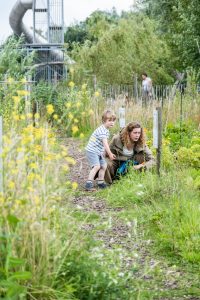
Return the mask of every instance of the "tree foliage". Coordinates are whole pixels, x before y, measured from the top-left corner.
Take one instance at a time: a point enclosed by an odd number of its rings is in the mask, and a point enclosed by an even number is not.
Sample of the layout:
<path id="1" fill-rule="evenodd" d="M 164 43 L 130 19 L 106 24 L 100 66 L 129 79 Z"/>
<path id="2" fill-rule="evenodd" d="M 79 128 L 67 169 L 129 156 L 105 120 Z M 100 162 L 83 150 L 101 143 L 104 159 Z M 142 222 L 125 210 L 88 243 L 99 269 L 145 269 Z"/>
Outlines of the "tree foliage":
<path id="1" fill-rule="evenodd" d="M 111 24 L 115 24 L 119 21 L 119 16 L 116 11 L 114 7 L 111 11 L 112 12 L 98 10 L 94 11 L 85 21 L 73 24 L 71 26 L 67 27 L 64 38 L 66 43 L 68 43 L 69 49 L 69 51 L 71 51 L 73 42 L 74 42 L 82 44 L 86 41 L 84 40 L 96 41 L 104 32 L 106 30 L 110 27 Z"/>
<path id="2" fill-rule="evenodd" d="M 200 65 L 200 0 L 166 0 L 162 1 L 158 0 L 142 0 L 146 13 L 150 16 L 158 21 L 160 30 L 164 35 L 173 52 L 173 58 L 174 66 L 182 70 L 192 66 L 195 69 L 199 69 Z"/>
<path id="3" fill-rule="evenodd" d="M 33 61 L 33 57 L 34 53 L 27 55 L 26 49 L 23 46 L 23 40 L 21 37 L 20 39 L 14 36 L 10 36 L 7 40 L 2 46 L 0 52 L 0 78 L 3 78 L 4 75 L 7 75 L 16 79 L 25 75 L 28 71 L 28 66 L 30 66 Z"/>
<path id="4" fill-rule="evenodd" d="M 141 74 L 144 70 L 153 76 L 154 82 L 169 82 L 171 79 L 167 68 L 169 53 L 165 43 L 155 34 L 155 24 L 146 17 L 141 15 L 130 14 L 128 17 L 120 19 L 117 26 L 111 26 L 100 35 L 97 42 L 86 41 L 83 46 L 76 46 L 73 52 L 74 58 L 77 63 L 77 72 L 80 77 L 81 71 L 87 71 L 91 74 L 95 74 L 99 81 L 112 84 L 115 83 L 131 84 L 133 81 L 133 74 Z"/>

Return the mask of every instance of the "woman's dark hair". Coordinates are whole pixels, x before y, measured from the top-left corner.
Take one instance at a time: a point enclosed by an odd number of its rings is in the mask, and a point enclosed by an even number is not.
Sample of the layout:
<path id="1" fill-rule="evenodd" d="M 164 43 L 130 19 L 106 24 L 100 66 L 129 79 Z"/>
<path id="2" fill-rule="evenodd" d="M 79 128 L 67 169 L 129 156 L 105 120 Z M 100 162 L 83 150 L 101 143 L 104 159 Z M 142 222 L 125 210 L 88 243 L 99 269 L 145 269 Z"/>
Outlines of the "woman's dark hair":
<path id="1" fill-rule="evenodd" d="M 143 72 L 142 75 L 146 76 L 147 77 L 148 77 L 147 73 Z"/>
<path id="2" fill-rule="evenodd" d="M 143 146 L 145 144 L 145 140 L 143 128 L 141 126 L 136 120 L 135 122 L 131 122 L 127 124 L 125 128 L 121 131 L 120 136 L 122 142 L 126 147 L 131 144 L 133 143 L 130 138 L 130 134 L 133 130 L 133 129 L 137 128 L 141 128 L 141 134 L 137 142 L 134 143 L 141 146 Z"/>

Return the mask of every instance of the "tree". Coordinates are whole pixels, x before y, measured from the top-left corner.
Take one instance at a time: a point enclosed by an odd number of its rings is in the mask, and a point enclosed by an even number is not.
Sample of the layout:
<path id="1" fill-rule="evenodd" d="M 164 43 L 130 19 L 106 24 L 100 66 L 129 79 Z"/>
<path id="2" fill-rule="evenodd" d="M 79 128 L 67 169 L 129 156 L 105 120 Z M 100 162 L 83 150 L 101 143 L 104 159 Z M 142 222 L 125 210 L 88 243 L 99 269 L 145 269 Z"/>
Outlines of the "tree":
<path id="1" fill-rule="evenodd" d="M 87 39 L 88 35 L 88 33 L 86 27 L 86 23 L 84 22 L 79 22 L 81 23 L 77 23 L 68 27 L 67 28 L 67 29 L 64 36 L 65 43 L 69 44 L 68 45 L 68 50 L 71 51 L 72 49 L 72 43 L 74 42 L 78 43 L 83 44 L 86 39 Z"/>
<path id="2" fill-rule="evenodd" d="M 8 74 L 7 75 L 16 79 L 25 75 L 28 71 L 28 66 L 32 65 L 34 53 L 28 55 L 26 50 L 23 46 L 24 40 L 13 35 L 7 39 L 7 41 L 1 46 L 0 55 L 0 78 L 3 78 L 4 74 Z"/>
<path id="3" fill-rule="evenodd" d="M 200 68 L 200 54 L 198 46 L 200 42 L 200 0 L 166 0 L 162 1 L 158 0 L 142 0 L 143 7 L 146 12 L 150 17 L 155 19 L 159 22 L 159 26 L 160 30 L 165 36 L 166 41 L 171 48 L 173 53 L 173 60 L 175 68 L 180 70 L 184 70 L 189 67 L 192 67 L 197 70 Z"/>
<path id="4" fill-rule="evenodd" d="M 132 84 L 132 78 L 134 73 L 141 74 L 144 70 L 151 75 L 154 81 L 158 83 L 162 82 L 169 83 L 172 79 L 169 74 L 170 73 L 167 67 L 170 69 L 169 64 L 169 52 L 165 42 L 158 37 L 155 32 L 156 28 L 154 23 L 146 17 L 141 15 L 131 14 L 126 19 L 121 18 L 117 26 L 112 26 L 100 36 L 96 43 L 89 42 L 87 41 L 83 46 L 76 48 L 73 52 L 74 58 L 77 63 L 76 68 L 79 75 L 86 70 L 91 74 L 96 74 L 98 81 L 109 83 L 128 84 Z"/>
<path id="5" fill-rule="evenodd" d="M 119 17 L 117 13 L 115 8 L 114 8 L 110 11 L 112 12 L 98 10 L 94 11 L 85 21 L 78 23 L 76 23 L 68 27 L 67 28 L 65 34 L 64 40 L 68 45 L 68 50 L 71 51 L 73 47 L 72 44 L 75 43 L 83 44 L 86 40 L 95 41 L 97 41 L 100 36 L 107 30 L 109 29 L 112 24 L 117 24 Z"/>

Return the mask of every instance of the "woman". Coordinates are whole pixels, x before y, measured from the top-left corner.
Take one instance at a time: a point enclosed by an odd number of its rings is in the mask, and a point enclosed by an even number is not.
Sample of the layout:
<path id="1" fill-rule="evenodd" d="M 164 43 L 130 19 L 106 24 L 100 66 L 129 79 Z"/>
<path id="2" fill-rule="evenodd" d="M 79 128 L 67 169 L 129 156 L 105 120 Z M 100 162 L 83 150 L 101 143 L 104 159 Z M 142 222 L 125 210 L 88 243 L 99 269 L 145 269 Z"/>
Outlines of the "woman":
<path id="1" fill-rule="evenodd" d="M 138 122 L 130 122 L 121 132 L 114 136 L 110 144 L 110 149 L 113 154 L 117 157 L 113 160 L 107 159 L 107 167 L 105 175 L 105 179 L 106 183 L 111 184 L 114 179 L 115 179 L 117 174 L 119 174 L 119 166 L 125 165 L 124 162 L 132 162 L 133 168 L 136 170 L 148 169 L 154 165 L 155 165 L 155 160 L 149 148 L 145 143 L 143 128 L 141 126 Z"/>

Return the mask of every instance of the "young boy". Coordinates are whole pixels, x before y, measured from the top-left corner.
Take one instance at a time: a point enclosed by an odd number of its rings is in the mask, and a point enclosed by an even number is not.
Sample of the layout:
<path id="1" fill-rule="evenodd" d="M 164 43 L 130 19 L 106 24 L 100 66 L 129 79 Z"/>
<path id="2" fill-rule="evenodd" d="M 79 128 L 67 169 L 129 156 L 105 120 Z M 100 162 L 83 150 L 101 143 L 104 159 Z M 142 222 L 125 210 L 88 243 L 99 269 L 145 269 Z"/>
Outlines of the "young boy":
<path id="1" fill-rule="evenodd" d="M 103 113 L 102 118 L 102 122 L 103 124 L 96 129 L 92 134 L 86 147 L 86 155 L 91 168 L 91 170 L 89 174 L 88 179 L 85 185 L 85 189 L 88 191 L 94 190 L 94 188 L 93 181 L 97 172 L 99 172 L 98 177 L 98 187 L 102 189 L 106 187 L 106 183 L 104 181 L 104 177 L 107 165 L 107 164 L 104 157 L 104 152 L 107 152 L 108 155 L 111 160 L 113 160 L 116 158 L 115 156 L 110 150 L 108 142 L 109 134 L 109 128 L 113 127 L 116 117 L 110 110 L 107 110 Z"/>

